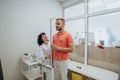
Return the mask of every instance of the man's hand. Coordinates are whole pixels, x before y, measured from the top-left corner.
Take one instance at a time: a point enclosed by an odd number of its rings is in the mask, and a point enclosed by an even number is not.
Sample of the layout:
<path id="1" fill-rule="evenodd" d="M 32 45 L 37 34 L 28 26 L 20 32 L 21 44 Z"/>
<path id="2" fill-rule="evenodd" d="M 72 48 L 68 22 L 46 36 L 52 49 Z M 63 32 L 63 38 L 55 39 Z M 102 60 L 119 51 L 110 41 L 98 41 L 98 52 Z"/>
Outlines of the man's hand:
<path id="1" fill-rule="evenodd" d="M 68 47 L 65 48 L 57 46 L 53 44 L 51 46 L 53 51 L 56 50 L 62 52 L 73 52 L 73 45 L 74 44 L 70 43 L 69 42 Z"/>
<path id="2" fill-rule="evenodd" d="M 58 46 L 57 46 L 53 44 L 51 46 L 53 50 L 58 50 Z"/>

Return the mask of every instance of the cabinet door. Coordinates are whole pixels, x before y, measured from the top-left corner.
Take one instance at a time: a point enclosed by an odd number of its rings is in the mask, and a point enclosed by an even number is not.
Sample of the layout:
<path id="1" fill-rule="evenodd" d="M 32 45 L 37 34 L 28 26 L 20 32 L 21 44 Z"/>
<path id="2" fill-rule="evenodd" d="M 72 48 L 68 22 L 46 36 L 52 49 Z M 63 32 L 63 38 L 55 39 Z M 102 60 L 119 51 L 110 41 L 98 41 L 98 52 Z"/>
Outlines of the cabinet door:
<path id="1" fill-rule="evenodd" d="M 1 59 L 0 62 L 0 80 L 5 80 L 3 78 L 3 74 L 2 70 Z"/>

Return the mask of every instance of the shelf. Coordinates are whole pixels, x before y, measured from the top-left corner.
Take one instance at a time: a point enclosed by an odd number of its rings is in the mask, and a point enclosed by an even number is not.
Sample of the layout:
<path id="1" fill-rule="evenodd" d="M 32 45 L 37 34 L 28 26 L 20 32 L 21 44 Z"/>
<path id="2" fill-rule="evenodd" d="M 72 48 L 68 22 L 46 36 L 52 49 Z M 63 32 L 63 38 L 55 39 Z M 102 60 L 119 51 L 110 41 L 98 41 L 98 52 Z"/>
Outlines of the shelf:
<path id="1" fill-rule="evenodd" d="M 29 66 L 35 65 L 40 63 L 36 61 L 36 62 L 25 61 L 21 61 L 23 62 Z"/>
<path id="2" fill-rule="evenodd" d="M 38 76 L 40 77 L 34 78 L 29 74 L 29 72 L 25 71 L 27 72 L 23 71 L 22 70 L 22 74 L 29 80 L 34 80 L 43 76 L 42 75 Z"/>
<path id="3" fill-rule="evenodd" d="M 52 66 L 43 64 L 39 64 L 42 66 L 47 68 L 52 69 Z"/>
<path id="4" fill-rule="evenodd" d="M 39 78 L 42 77 L 42 76 L 39 71 L 40 71 L 38 64 L 40 64 L 38 61 L 34 62 L 33 62 L 22 60 L 22 65 L 21 70 L 23 75 L 29 80 L 34 80 Z M 28 69 L 27 70 L 23 70 L 23 69 L 25 65 Z M 32 66 L 36 66 L 37 64 L 37 67 L 35 68 Z"/>
<path id="5" fill-rule="evenodd" d="M 25 73 L 27 72 L 22 71 L 22 74 L 29 80 L 33 80 L 35 79 L 31 77 L 30 74 Z"/>

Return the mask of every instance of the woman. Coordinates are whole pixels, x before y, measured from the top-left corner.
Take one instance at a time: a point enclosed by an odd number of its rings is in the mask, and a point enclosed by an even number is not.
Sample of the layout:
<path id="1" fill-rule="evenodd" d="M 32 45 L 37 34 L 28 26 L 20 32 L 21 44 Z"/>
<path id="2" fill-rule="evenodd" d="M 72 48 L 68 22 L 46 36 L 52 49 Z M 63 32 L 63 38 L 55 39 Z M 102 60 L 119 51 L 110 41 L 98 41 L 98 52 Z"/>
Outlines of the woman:
<path id="1" fill-rule="evenodd" d="M 45 61 L 46 62 L 47 60 L 47 63 L 44 64 L 52 65 L 51 64 L 51 58 L 50 60 L 51 56 L 51 48 L 48 43 L 48 39 L 45 33 L 43 31 L 38 37 L 38 45 L 42 48 L 45 58 L 44 57 Z"/>
<path id="2" fill-rule="evenodd" d="M 46 65 L 51 65 L 52 64 L 51 55 L 51 48 L 48 43 L 48 39 L 45 33 L 44 32 L 42 33 L 38 36 L 38 44 L 42 49 L 45 57 L 43 58 L 45 59 L 41 59 L 45 62 L 42 62 Z M 47 67 L 42 67 L 43 72 L 42 70 L 43 74 L 44 72 L 44 80 L 53 80 L 51 78 L 52 74 L 51 76 L 51 70 L 46 68 Z"/>

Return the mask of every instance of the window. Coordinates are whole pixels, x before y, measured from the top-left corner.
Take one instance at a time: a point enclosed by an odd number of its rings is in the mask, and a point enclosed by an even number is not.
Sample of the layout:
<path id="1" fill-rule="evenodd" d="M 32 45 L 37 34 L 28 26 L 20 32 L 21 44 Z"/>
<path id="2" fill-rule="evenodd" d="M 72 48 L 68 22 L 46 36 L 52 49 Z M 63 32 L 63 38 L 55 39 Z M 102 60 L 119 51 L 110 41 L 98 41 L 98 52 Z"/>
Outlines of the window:
<path id="1" fill-rule="evenodd" d="M 84 38 L 85 40 L 84 33 L 84 19 L 75 19 L 77 20 L 67 21 L 66 22 L 65 30 L 66 30 L 70 33 L 71 33 L 72 36 L 74 40 L 74 50 L 72 54 L 70 54 L 71 58 L 71 59 L 76 61 L 76 60 L 82 63 L 84 63 Z M 80 45 L 80 43 L 83 43 L 83 45 Z"/>
<path id="2" fill-rule="evenodd" d="M 81 3 L 75 6 L 74 6 L 67 8 L 64 9 L 64 17 L 66 20 L 66 30 L 71 33 L 74 39 L 75 50 L 71 57 L 71 59 L 78 62 L 82 62 L 82 63 L 99 67 L 106 69 L 108 69 L 115 72 L 120 73 L 120 54 L 120 50 L 118 47 L 120 47 L 120 35 L 119 37 L 120 31 L 120 9 L 120 0 L 88 0 L 88 4 L 85 0 L 83 0 L 88 5 L 84 5 L 85 3 Z M 84 11 L 84 9 L 85 8 L 89 8 L 85 10 L 89 10 L 88 11 Z M 88 41 L 88 43 L 86 43 L 85 44 L 85 39 L 87 39 L 86 42 Z M 85 34 L 87 34 L 89 35 L 85 37 Z M 78 17 L 81 16 L 83 17 Z M 116 46 L 117 45 L 117 48 Z"/>
<path id="3" fill-rule="evenodd" d="M 103 46 L 107 47 L 111 47 L 114 45 L 112 43 L 116 41 L 119 41 L 120 40 L 120 36 L 117 35 L 120 34 L 119 28 L 120 26 L 120 21 L 119 23 L 120 19 L 120 12 L 116 12 L 114 13 L 103 15 L 91 17 L 89 19 L 89 32 L 93 32 L 95 36 L 95 43 L 96 45 L 99 44 L 101 40 L 105 43 L 104 44 Z"/>

